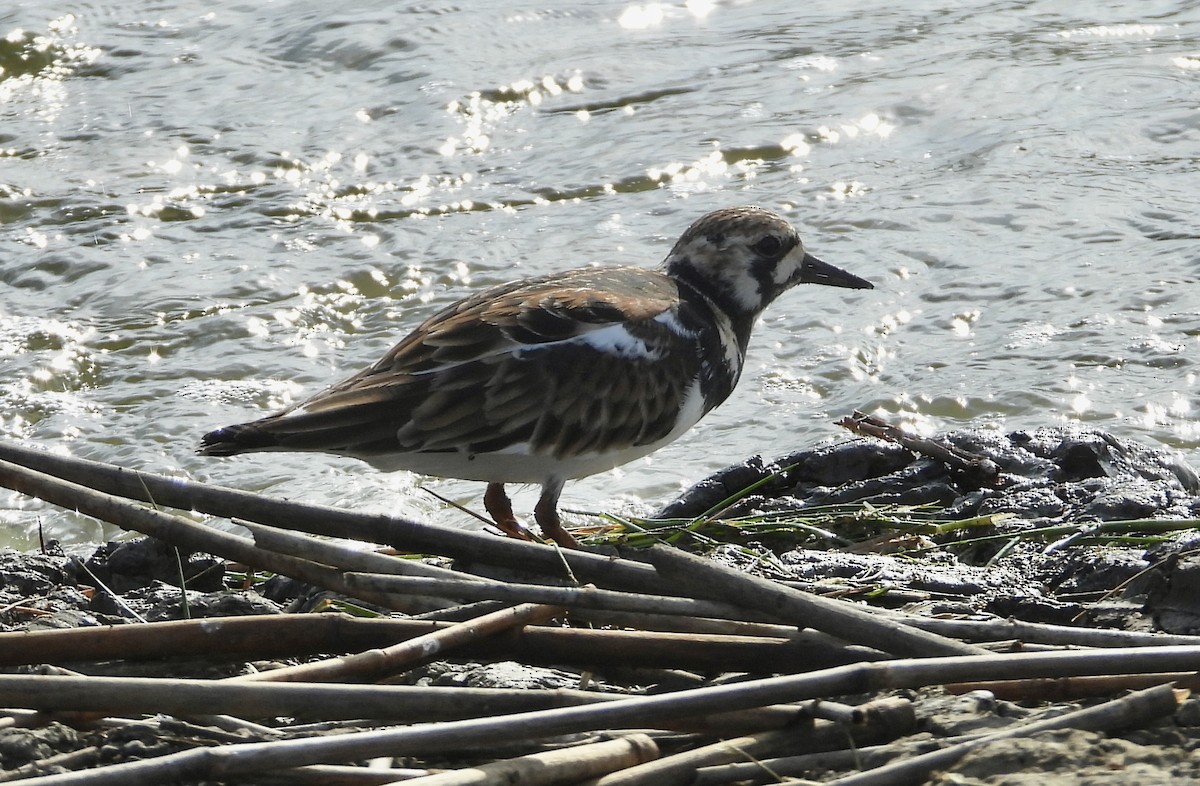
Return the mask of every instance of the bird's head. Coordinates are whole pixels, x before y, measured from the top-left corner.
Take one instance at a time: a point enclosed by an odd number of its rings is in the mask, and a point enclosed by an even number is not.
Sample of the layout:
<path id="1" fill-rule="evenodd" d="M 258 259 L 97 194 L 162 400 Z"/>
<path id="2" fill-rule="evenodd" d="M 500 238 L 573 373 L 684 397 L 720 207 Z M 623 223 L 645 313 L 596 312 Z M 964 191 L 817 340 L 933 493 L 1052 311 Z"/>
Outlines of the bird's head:
<path id="1" fill-rule="evenodd" d="M 744 206 L 718 210 L 707 214 L 692 224 L 679 239 L 663 263 L 667 273 L 686 282 L 710 298 L 733 316 L 754 317 L 783 292 L 801 282 L 859 289 L 874 288 L 871 283 L 808 254 L 797 232 L 787 220 L 772 211 L 756 207 Z"/>

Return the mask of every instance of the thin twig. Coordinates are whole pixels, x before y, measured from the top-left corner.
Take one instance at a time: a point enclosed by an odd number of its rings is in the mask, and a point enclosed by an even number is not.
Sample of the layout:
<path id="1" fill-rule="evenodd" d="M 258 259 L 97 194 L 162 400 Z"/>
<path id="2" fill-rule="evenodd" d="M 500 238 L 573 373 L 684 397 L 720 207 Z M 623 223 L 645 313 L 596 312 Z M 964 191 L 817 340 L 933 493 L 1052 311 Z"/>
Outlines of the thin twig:
<path id="1" fill-rule="evenodd" d="M 989 458 L 966 451 L 953 445 L 924 438 L 906 432 L 899 427 L 875 417 L 856 410 L 851 415 L 836 422 L 836 424 L 853 432 L 896 443 L 912 451 L 929 457 L 945 464 L 952 469 L 979 474 L 987 478 L 994 479 L 999 473 L 999 467 Z"/>
<path id="2" fill-rule="evenodd" d="M 487 786 L 491 784 L 520 784 L 524 786 L 549 786 L 562 783 L 575 783 L 584 779 L 638 765 L 656 759 L 659 754 L 658 747 L 652 738 L 645 734 L 632 734 L 617 739 L 548 751 L 432 775 L 409 781 L 414 786 Z"/>
<path id="3" fill-rule="evenodd" d="M 862 644 L 900 655 L 985 654 L 985 649 L 893 622 L 879 615 L 874 615 L 855 605 L 801 592 L 764 578 L 747 574 L 662 544 L 650 548 L 649 556 L 656 569 L 682 589 L 698 597 L 723 600 L 767 612 L 784 622 L 812 627 L 858 644 Z"/>
<path id="4" fill-rule="evenodd" d="M 260 548 L 287 554 L 338 568 L 345 571 L 363 571 L 383 574 L 446 578 L 467 581 L 473 580 L 475 576 L 428 564 L 415 559 L 397 558 L 343 543 L 333 542 L 259 523 L 234 519 L 234 523 L 248 530 Z"/>
<path id="5" fill-rule="evenodd" d="M 990 745 L 1000 740 L 1028 736 L 1045 731 L 1066 728 L 1097 731 L 1104 731 L 1128 727 L 1173 713 L 1179 704 L 1174 687 L 1168 684 L 1154 687 L 1099 705 L 988 735 L 953 746 L 889 764 L 866 772 L 852 775 L 827 782 L 826 786 L 900 786 L 924 782 L 930 772 L 947 767 L 972 750 Z"/>
<path id="6" fill-rule="evenodd" d="M 344 577 L 348 586 L 373 593 L 394 594 L 432 594 L 438 591 L 445 597 L 467 600 L 493 599 L 517 602 L 551 603 L 576 608 L 616 610 L 765 622 L 773 619 L 768 615 L 757 614 L 752 610 L 722 602 L 599 589 L 593 586 L 565 587 L 478 579 L 463 581 L 402 576 L 390 576 L 370 573 L 348 572 Z"/>

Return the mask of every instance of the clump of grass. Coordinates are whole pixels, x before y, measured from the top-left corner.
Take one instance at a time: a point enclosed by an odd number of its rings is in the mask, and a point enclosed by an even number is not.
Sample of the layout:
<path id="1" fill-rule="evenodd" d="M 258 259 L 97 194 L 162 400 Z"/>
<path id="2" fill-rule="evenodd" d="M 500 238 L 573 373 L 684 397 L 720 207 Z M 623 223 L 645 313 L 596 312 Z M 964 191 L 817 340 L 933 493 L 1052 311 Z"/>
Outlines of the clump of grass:
<path id="1" fill-rule="evenodd" d="M 1041 548 L 1048 553 L 1073 545 L 1149 545 L 1168 540 L 1173 533 L 1200 527 L 1200 519 L 1144 519 L 1031 526 L 1017 531 L 979 533 L 982 528 L 992 528 L 1020 517 L 1013 513 L 996 513 L 957 519 L 945 517 L 944 509 L 936 505 L 874 504 L 868 501 L 812 506 L 732 516 L 725 515 L 739 502 L 792 468 L 785 467 L 733 494 L 701 514 L 691 518 L 653 519 L 609 513 L 587 513 L 598 523 L 577 533 L 592 544 L 642 547 L 662 542 L 708 550 L 723 545 L 744 545 L 753 541 L 773 549 L 820 548 L 845 551 L 902 553 L 915 556 L 935 550 L 965 551 L 995 543 L 1000 545 L 999 553 L 991 553 L 991 561 L 1022 543 L 1048 544 Z"/>
<path id="2" fill-rule="evenodd" d="M 856 550 L 864 544 L 890 542 L 932 543 L 934 538 L 955 532 L 994 525 L 1011 514 L 1000 514 L 953 520 L 938 518 L 939 510 L 935 505 L 876 505 L 861 502 L 815 506 L 728 517 L 709 512 L 693 518 L 651 519 L 606 513 L 592 514 L 601 522 L 586 537 L 589 543 L 617 545 L 648 546 L 658 542 L 707 546 L 754 541 L 787 541 L 794 547 L 811 547 Z"/>
<path id="3" fill-rule="evenodd" d="M 730 495 L 694 518 L 651 519 L 604 513 L 589 513 L 601 523 L 585 536 L 589 543 L 614 545 L 647 546 L 660 542 L 675 544 L 687 543 L 704 548 L 755 541 L 794 548 L 807 547 L 855 550 L 872 541 L 913 540 L 929 543 L 931 538 L 950 532 L 997 524 L 999 517 L 994 515 L 952 521 L 938 518 L 939 508 L 933 504 L 910 505 L 891 504 L 883 505 L 861 502 L 811 506 L 734 516 L 725 515 L 737 504 L 756 491 L 789 472 L 793 467 L 783 467 Z"/>

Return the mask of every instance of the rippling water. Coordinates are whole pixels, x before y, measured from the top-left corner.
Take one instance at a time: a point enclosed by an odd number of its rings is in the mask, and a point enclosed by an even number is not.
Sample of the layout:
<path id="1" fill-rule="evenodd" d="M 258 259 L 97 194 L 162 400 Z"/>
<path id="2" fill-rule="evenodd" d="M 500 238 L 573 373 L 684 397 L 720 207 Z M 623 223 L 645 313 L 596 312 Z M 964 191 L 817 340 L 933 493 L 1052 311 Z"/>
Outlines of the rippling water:
<path id="1" fill-rule="evenodd" d="M 20 0 L 0 10 L 0 435 L 99 460 L 297 498 L 466 524 L 466 518 L 419 491 L 420 484 L 478 508 L 481 484 L 381 474 L 348 459 L 287 455 L 216 460 L 193 455 L 198 435 L 215 426 L 259 416 L 371 362 L 421 318 L 474 287 L 594 262 L 655 265 L 689 221 L 716 207 L 755 202 L 784 212 L 800 226 L 811 251 L 877 283 L 867 294 L 812 287 L 790 292 L 764 316 L 739 391 L 683 440 L 619 472 L 569 484 L 563 504 L 582 509 L 652 508 L 712 470 L 757 451 L 770 455 L 845 437 L 831 422 L 858 407 L 929 431 L 972 425 L 1016 429 L 1074 420 L 1176 450 L 1200 464 L 1200 289 L 1200 10 L 1191 2 L 1014 2 L 856 4 L 779 0 L 632 5 L 612 2 L 413 4 L 366 0 L 333 8 L 328 2 L 208 2 L 200 13 L 166 2 L 77 4 L 67 13 Z M 77 545 L 113 536 L 112 528 L 1 492 L 2 545 L 34 546 L 37 530 Z M 519 510 L 532 507 L 532 489 L 517 497 Z"/>

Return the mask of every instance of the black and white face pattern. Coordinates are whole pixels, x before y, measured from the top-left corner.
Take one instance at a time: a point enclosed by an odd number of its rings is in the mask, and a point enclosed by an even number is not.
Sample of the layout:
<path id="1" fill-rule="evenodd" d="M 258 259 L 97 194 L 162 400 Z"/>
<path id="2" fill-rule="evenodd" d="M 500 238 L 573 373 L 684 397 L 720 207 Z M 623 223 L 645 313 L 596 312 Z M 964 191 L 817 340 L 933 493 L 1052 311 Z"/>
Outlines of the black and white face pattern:
<path id="1" fill-rule="evenodd" d="M 714 301 L 734 320 L 753 319 L 783 292 L 801 281 L 806 255 L 803 245 L 795 229 L 780 216 L 761 208 L 739 207 L 710 213 L 693 224 L 678 241 L 664 262 L 668 273 L 686 282 Z"/>

